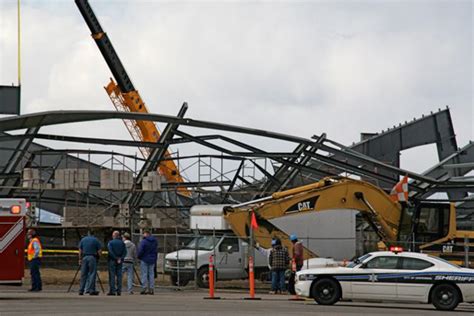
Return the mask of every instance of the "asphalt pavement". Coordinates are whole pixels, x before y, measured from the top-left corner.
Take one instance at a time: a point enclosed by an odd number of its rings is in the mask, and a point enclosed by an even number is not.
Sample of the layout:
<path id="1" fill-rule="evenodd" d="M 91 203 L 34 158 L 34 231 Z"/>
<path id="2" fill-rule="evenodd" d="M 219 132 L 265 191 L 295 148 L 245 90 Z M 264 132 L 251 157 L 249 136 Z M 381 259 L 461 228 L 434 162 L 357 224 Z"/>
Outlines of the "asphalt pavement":
<path id="1" fill-rule="evenodd" d="M 446 315 L 446 312 L 436 311 L 432 305 L 420 304 L 404 304 L 380 302 L 341 302 L 332 306 L 325 306 L 317 305 L 313 300 L 297 301 L 288 301 L 291 296 L 256 293 L 261 300 L 248 301 L 243 299 L 249 295 L 241 291 L 225 290 L 215 293 L 221 300 L 208 300 L 203 298 L 209 295 L 205 290 L 184 289 L 180 291 L 165 287 L 156 289 L 155 295 L 138 295 L 107 296 L 102 293 L 98 296 L 79 296 L 76 292 L 66 293 L 67 287 L 62 286 L 50 287 L 42 292 L 36 293 L 30 293 L 26 291 L 26 287 L 16 287 L 0 286 L 0 315 L 129 315 L 237 315 L 370 315 Z M 474 315 L 474 304 L 461 304 L 456 310 L 448 315 Z"/>

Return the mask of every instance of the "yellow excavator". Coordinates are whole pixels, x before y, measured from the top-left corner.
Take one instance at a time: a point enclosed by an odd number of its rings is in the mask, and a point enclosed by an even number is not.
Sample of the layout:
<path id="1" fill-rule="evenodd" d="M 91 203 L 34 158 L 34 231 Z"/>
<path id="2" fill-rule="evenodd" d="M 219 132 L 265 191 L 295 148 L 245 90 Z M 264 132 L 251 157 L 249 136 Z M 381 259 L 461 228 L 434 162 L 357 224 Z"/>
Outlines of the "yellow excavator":
<path id="1" fill-rule="evenodd" d="M 149 113 L 139 93 L 135 88 L 111 42 L 107 35 L 102 28 L 95 14 L 87 0 L 74 0 L 91 32 L 92 36 L 104 58 L 116 81 L 111 78 L 109 83 L 105 89 L 117 111 L 145 113 Z M 160 133 L 154 122 L 148 121 L 123 120 L 134 141 L 152 142 L 153 143 L 158 141 L 160 137 Z M 168 150 L 165 155 L 166 159 L 161 162 L 159 166 L 159 173 L 165 177 L 168 182 L 175 183 L 182 183 L 184 180 L 175 163 L 171 158 L 171 154 Z M 140 151 L 145 159 L 150 155 L 150 148 L 140 147 Z M 181 195 L 190 196 L 191 192 L 185 187 L 179 187 L 178 191 Z"/>
<path id="2" fill-rule="evenodd" d="M 336 178 L 325 178 L 315 183 L 280 192 L 274 193 L 270 196 L 238 205 L 231 206 L 224 208 L 225 218 L 237 236 L 249 238 L 251 226 L 251 213 L 255 214 L 258 226 L 253 232 L 253 239 L 263 247 L 270 248 L 272 238 L 279 238 L 289 250 L 292 246 L 288 236 L 269 221 L 281 217 L 311 212 L 319 212 L 344 209 L 359 211 L 361 215 L 371 226 L 382 242 L 387 246 L 398 245 L 416 251 L 421 251 L 442 257 L 451 261 L 464 262 L 466 241 L 470 242 L 470 257 L 474 255 L 474 231 L 456 230 L 456 211 L 454 203 L 434 203 L 426 201 L 410 205 L 393 201 L 385 191 L 367 182 L 348 178 L 340 177 Z M 310 250 L 305 248 L 304 253 L 305 259 L 318 256 Z"/>

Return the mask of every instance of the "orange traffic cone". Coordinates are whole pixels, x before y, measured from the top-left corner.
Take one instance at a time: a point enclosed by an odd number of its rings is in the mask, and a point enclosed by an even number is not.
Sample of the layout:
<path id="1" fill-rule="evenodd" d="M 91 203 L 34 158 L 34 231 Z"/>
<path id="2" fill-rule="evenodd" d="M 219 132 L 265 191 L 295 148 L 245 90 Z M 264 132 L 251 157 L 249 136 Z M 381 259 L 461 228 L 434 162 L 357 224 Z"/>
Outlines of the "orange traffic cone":
<path id="1" fill-rule="evenodd" d="M 253 258 L 251 255 L 249 258 L 249 281 L 250 297 L 243 298 L 246 300 L 259 300 L 262 298 L 259 298 L 255 297 L 255 287 L 254 268 L 254 263 Z"/>
<path id="2" fill-rule="evenodd" d="M 215 297 L 214 294 L 214 281 L 215 283 L 214 276 L 214 257 L 212 254 L 209 259 L 209 297 L 204 297 L 204 299 L 220 299 L 220 297 Z"/>

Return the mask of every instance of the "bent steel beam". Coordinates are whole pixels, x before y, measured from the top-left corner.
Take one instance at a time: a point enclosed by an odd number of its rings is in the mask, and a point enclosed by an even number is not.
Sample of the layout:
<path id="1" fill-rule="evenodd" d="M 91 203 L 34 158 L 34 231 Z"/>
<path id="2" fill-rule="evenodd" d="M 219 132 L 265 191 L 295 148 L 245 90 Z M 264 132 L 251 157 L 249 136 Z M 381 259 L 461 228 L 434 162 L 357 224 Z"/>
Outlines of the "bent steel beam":
<path id="1" fill-rule="evenodd" d="M 2 174 L 7 175 L 15 172 L 18 166 L 23 162 L 21 168 L 22 170 L 26 162 L 22 160 L 25 156 L 29 157 L 28 149 L 32 143 L 35 135 L 39 132 L 40 126 L 38 126 L 29 128 L 24 134 L 32 137 L 23 139 L 19 142 L 15 150 L 10 157 L 8 162 L 1 172 Z M 18 182 L 19 178 L 8 178 L 1 180 L 0 187 L 7 187 L 1 190 L 0 196 L 10 196 L 13 189 L 11 187 L 15 186 Z"/>
<path id="2" fill-rule="evenodd" d="M 179 125 L 178 123 L 168 123 L 158 141 L 162 148 L 154 148 L 145 162 L 137 176 L 135 185 L 141 185 L 143 179 L 149 171 L 153 171 L 157 169 L 160 163 L 165 156 L 168 150 L 169 145 L 168 140 L 172 139 Z M 124 201 L 125 204 L 129 204 L 131 209 L 134 209 L 140 202 L 144 194 L 143 192 L 137 192 L 131 191 L 126 197 Z M 183 118 L 188 108 L 187 103 L 184 103 L 180 109 L 177 118 Z"/>
<path id="3" fill-rule="evenodd" d="M 449 108 L 446 108 L 437 112 L 414 120 L 388 129 L 379 134 L 371 134 L 360 142 L 348 147 L 352 150 L 373 158 L 388 165 L 389 164 L 395 167 L 400 167 L 400 152 L 407 149 L 428 144 L 436 144 L 438 152 L 438 157 L 440 161 L 457 151 L 457 145 Z M 379 186 L 390 188 L 399 180 L 398 173 L 387 169 L 377 171 L 393 179 L 380 182 Z M 346 156 L 343 151 L 339 153 L 334 153 L 333 157 L 340 160 L 352 158 Z M 324 168 L 324 165 L 318 165 L 319 168 Z M 334 144 L 340 145 L 329 140 L 328 141 Z"/>
<path id="4" fill-rule="evenodd" d="M 44 126 L 82 122 L 97 121 L 111 119 L 121 119 L 149 121 L 176 124 L 185 126 L 189 126 L 207 129 L 211 129 L 259 136 L 278 139 L 290 142 L 312 144 L 311 140 L 305 138 L 274 132 L 258 129 L 244 127 L 233 125 L 192 119 L 160 114 L 149 114 L 129 112 L 103 111 L 96 111 L 84 110 L 82 111 L 52 111 L 29 114 L 14 117 L 0 118 L 0 131 L 8 131 L 39 126 Z"/>
<path id="5" fill-rule="evenodd" d="M 458 177 L 466 175 L 469 172 L 474 169 L 470 163 L 474 162 L 474 142 L 471 142 L 446 158 L 423 173 L 423 175 L 428 176 L 441 181 L 446 181 L 453 177 Z M 410 183 L 417 185 L 425 189 L 425 191 L 411 194 L 411 196 L 415 198 L 424 199 L 430 196 L 435 189 L 430 189 L 429 185 L 425 183 L 420 183 L 415 181 Z M 468 195 L 467 189 L 465 192 L 460 191 L 452 192 L 447 192 L 449 197 L 456 200 L 466 198 Z M 446 166 L 455 164 L 453 167 L 445 168 Z"/>

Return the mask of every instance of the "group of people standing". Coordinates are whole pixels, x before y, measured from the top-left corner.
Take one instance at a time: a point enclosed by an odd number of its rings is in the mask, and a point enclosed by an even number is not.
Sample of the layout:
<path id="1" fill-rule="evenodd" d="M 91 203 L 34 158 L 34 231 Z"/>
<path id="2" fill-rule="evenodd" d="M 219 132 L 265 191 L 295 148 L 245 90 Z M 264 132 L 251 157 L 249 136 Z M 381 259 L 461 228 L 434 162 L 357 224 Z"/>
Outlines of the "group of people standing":
<path id="1" fill-rule="evenodd" d="M 128 233 L 121 235 L 119 231 L 113 231 L 112 237 L 107 246 L 108 251 L 107 262 L 109 277 L 109 291 L 106 295 L 115 296 L 120 296 L 122 292 L 122 281 L 123 273 L 127 274 L 127 292 L 133 295 L 133 282 L 136 261 L 140 259 L 141 285 L 142 289 L 140 294 L 154 294 L 155 267 L 158 253 L 158 243 L 155 237 L 148 231 L 144 231 L 142 240 L 140 242 L 137 250 Z M 261 248 L 257 243 L 257 249 L 267 255 L 271 272 L 272 282 L 271 294 L 286 293 L 285 278 L 285 273 L 289 266 L 290 260 L 294 261 L 297 272 L 302 269 L 304 258 L 304 247 L 295 234 L 291 234 L 290 239 L 293 245 L 291 258 L 287 249 L 283 247 L 279 238 L 272 239 L 272 249 Z M 79 242 L 79 262 L 81 273 L 79 295 L 98 295 L 99 293 L 96 289 L 97 264 L 102 252 L 102 243 L 90 233 Z M 27 252 L 27 258 L 30 264 L 30 269 L 32 284 L 30 291 L 42 291 L 40 268 L 42 253 L 42 246 L 35 230 L 30 229 L 27 234 L 29 241 Z"/>
<path id="2" fill-rule="evenodd" d="M 286 292 L 285 277 L 285 273 L 289 266 L 291 260 L 293 260 L 296 266 L 296 272 L 302 269 L 304 258 L 304 248 L 302 243 L 298 240 L 295 234 L 290 235 L 290 240 L 293 245 L 291 258 L 287 249 L 288 248 L 283 247 L 280 239 L 276 238 L 272 239 L 272 249 L 264 249 L 258 246 L 257 249 L 266 253 L 268 257 L 269 267 L 271 271 L 272 288 L 270 294 L 284 293 Z"/>
<path id="3" fill-rule="evenodd" d="M 112 237 L 107 246 L 108 253 L 107 258 L 107 264 L 109 276 L 109 291 L 106 295 L 113 296 L 120 296 L 122 292 L 122 281 L 123 273 L 127 274 L 127 292 L 133 295 L 133 279 L 135 271 L 135 261 L 140 260 L 141 281 L 142 289 L 141 294 L 154 294 L 155 265 L 156 265 L 158 250 L 158 243 L 155 237 L 149 231 L 145 231 L 139 245 L 137 250 L 135 244 L 131 241 L 130 234 L 126 233 L 121 236 L 119 231 L 113 231 Z M 90 295 L 98 295 L 99 293 L 96 289 L 97 263 L 101 255 L 102 246 L 99 240 L 91 234 L 81 239 L 79 246 L 79 262 L 81 269 L 81 275 L 79 295 L 83 295 L 86 293 Z"/>

